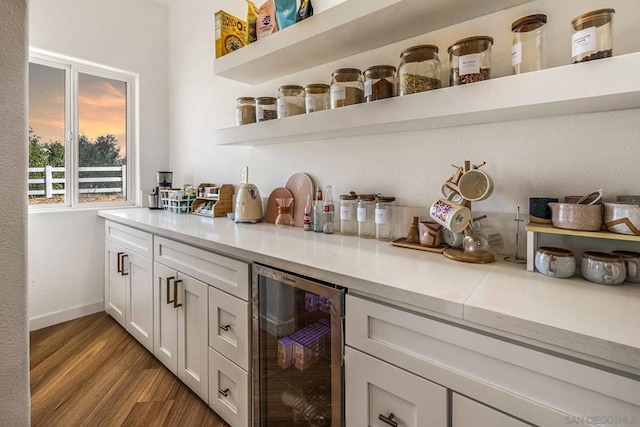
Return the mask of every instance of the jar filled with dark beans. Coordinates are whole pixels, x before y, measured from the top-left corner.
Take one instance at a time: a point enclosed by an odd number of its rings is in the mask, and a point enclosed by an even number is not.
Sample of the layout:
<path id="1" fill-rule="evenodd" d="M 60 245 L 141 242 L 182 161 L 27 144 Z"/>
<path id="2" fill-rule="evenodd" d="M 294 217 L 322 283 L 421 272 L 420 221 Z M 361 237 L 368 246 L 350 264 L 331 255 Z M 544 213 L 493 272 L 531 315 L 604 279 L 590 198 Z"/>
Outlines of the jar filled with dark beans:
<path id="1" fill-rule="evenodd" d="M 450 86 L 454 86 L 491 79 L 491 49 L 493 42 L 493 38 L 488 36 L 475 36 L 462 39 L 455 42 L 448 50 L 450 58 Z"/>
<path id="2" fill-rule="evenodd" d="M 571 42 L 572 58 L 572 63 L 584 62 L 597 59 L 607 58 L 613 56 L 613 18 L 615 13 L 615 9 L 599 9 L 579 15 L 571 22 L 572 32 Z"/>

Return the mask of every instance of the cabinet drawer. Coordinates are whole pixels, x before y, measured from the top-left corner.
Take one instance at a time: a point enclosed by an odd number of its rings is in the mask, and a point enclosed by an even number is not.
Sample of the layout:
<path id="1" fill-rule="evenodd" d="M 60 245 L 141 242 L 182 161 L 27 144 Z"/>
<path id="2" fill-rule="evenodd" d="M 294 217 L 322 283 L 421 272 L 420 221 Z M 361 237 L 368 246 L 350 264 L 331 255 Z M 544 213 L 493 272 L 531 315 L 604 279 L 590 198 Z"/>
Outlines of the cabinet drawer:
<path id="1" fill-rule="evenodd" d="M 130 227 L 109 221 L 105 221 L 105 238 L 106 240 L 118 243 L 130 250 L 151 259 L 153 254 L 153 238 L 152 234 Z"/>
<path id="2" fill-rule="evenodd" d="M 210 348 L 209 351 L 209 406 L 228 423 L 232 426 L 236 427 L 249 426 L 249 377 L 247 373 L 218 353 Z"/>
<path id="3" fill-rule="evenodd" d="M 231 294 L 246 301 L 249 299 L 249 285 L 250 275 L 248 263 L 238 261 L 197 248 L 157 236 L 154 240 L 154 260 L 175 269 L 185 273 L 208 284 Z"/>
<path id="4" fill-rule="evenodd" d="M 531 426 L 508 415 L 475 401 L 453 392 L 452 397 L 452 427 L 464 427 L 468 426 L 481 427 L 526 427 Z"/>
<path id="5" fill-rule="evenodd" d="M 388 427 L 395 423 L 399 426 L 408 427 L 442 427 L 447 426 L 448 405 L 446 388 L 353 349 L 346 347 L 345 356 L 346 426 L 357 426 Z"/>
<path id="6" fill-rule="evenodd" d="M 210 286 L 208 291 L 209 321 L 209 346 L 245 370 L 249 371 L 249 334 L 250 316 L 249 303 Z"/>

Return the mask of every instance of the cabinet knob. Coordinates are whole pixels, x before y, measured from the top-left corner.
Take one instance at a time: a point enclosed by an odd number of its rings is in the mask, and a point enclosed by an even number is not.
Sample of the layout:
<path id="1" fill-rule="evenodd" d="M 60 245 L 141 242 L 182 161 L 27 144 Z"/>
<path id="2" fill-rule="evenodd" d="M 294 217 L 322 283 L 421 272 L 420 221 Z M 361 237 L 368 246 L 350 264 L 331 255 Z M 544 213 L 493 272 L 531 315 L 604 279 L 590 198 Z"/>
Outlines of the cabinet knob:
<path id="1" fill-rule="evenodd" d="M 392 419 L 395 417 L 393 413 L 389 413 L 388 417 L 381 414 L 380 413 L 378 419 L 389 425 L 393 427 L 398 427 L 398 423 Z"/>

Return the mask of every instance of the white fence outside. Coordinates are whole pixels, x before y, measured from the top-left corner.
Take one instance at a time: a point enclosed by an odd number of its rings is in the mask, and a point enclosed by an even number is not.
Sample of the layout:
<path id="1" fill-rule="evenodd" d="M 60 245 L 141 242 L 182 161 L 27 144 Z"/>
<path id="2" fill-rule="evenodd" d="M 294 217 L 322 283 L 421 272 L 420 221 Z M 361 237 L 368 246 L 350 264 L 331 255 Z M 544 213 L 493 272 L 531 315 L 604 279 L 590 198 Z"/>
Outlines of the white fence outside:
<path id="1" fill-rule="evenodd" d="M 82 167 L 78 168 L 80 177 L 77 180 L 80 187 L 78 191 L 82 194 L 123 193 L 124 193 L 126 188 L 126 165 L 115 167 Z M 57 167 L 47 166 L 38 168 L 28 168 L 29 176 L 28 183 L 29 187 L 28 192 L 28 196 L 44 196 L 50 199 L 53 195 L 60 194 L 65 194 L 66 191 L 64 187 L 66 183 L 64 167 Z M 121 172 L 116 176 L 111 176 L 81 177 L 85 172 Z M 91 187 L 90 185 L 97 183 L 119 183 L 108 187 Z M 32 174 L 44 173 L 44 178 L 31 178 Z M 36 189 L 31 188 L 38 184 L 44 185 L 44 188 Z M 60 184 L 57 186 L 62 188 L 54 188 L 54 184 Z"/>

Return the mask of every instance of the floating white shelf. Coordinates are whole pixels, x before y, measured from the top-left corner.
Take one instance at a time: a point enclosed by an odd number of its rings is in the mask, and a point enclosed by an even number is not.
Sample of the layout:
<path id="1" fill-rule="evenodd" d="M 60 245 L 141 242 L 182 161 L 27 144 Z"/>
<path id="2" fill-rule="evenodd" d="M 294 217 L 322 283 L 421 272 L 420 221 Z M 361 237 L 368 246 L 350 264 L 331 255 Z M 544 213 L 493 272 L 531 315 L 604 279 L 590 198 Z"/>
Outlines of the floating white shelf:
<path id="1" fill-rule="evenodd" d="M 637 75 L 640 65 L 640 52 L 620 56 L 496 79 L 345 107 L 258 123 L 215 130 L 215 141 L 216 145 L 260 145 L 328 139 L 356 136 L 422 130 L 574 114 L 627 109 L 640 107 L 640 80 Z"/>
<path id="2" fill-rule="evenodd" d="M 489 1 L 467 0 L 348 0 L 314 16 L 220 58 L 214 60 L 214 73 L 219 76 L 250 84 L 256 84 L 387 45 L 494 12 L 528 2 L 533 0 L 493 0 Z"/>

